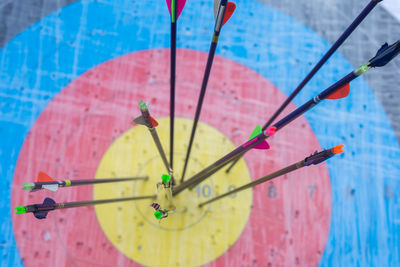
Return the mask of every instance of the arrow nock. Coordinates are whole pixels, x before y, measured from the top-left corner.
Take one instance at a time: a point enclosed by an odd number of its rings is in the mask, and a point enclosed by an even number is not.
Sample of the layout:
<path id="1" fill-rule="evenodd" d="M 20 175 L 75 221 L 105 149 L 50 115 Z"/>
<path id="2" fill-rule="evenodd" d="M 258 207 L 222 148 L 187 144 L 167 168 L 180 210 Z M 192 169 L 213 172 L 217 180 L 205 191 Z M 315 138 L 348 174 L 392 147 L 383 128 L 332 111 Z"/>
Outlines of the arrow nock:
<path id="1" fill-rule="evenodd" d="M 35 185 L 34 183 L 23 183 L 23 190 L 25 190 L 32 191 L 34 189 Z"/>
<path id="2" fill-rule="evenodd" d="M 27 211 L 27 207 L 25 206 L 18 206 L 13 209 L 17 210 L 16 214 L 25 214 Z"/>

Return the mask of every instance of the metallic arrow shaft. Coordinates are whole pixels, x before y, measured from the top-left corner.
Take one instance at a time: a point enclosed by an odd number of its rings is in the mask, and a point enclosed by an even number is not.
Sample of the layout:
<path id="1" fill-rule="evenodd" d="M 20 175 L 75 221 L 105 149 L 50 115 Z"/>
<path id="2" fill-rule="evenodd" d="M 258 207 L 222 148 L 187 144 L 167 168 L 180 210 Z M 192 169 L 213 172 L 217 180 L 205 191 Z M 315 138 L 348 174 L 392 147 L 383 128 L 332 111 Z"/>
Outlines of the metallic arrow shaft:
<path id="1" fill-rule="evenodd" d="M 144 176 L 142 177 L 134 177 L 116 178 L 94 179 L 71 180 L 64 180 L 45 182 L 37 182 L 33 183 L 34 185 L 34 189 L 42 189 L 43 184 L 44 185 L 53 185 L 55 184 L 61 187 L 77 186 L 84 185 L 98 184 L 105 183 L 123 182 L 126 181 L 143 180 L 147 180 L 149 176 Z"/>
<path id="2" fill-rule="evenodd" d="M 227 192 L 221 195 L 215 197 L 207 201 L 201 203 L 197 206 L 201 207 L 207 204 L 209 204 L 215 201 L 223 198 L 230 195 L 244 190 L 278 177 L 285 174 L 289 173 L 295 170 L 306 166 L 315 165 L 320 163 L 330 158 L 335 155 L 344 152 L 340 149 L 344 146 L 343 145 L 339 145 L 329 149 L 327 149 L 320 152 L 316 152 L 308 157 L 298 162 L 284 168 L 273 173 L 267 175 L 263 177 Z"/>
<path id="3" fill-rule="evenodd" d="M 76 202 L 58 203 L 55 205 L 57 205 L 56 209 L 70 208 L 88 206 L 103 204 L 120 202 L 138 200 L 151 199 L 156 198 L 156 195 L 151 195 L 147 196 L 143 196 L 131 197 L 124 198 L 108 199 L 102 200 L 82 201 Z"/>
<path id="4" fill-rule="evenodd" d="M 166 168 L 170 175 L 172 175 L 173 172 L 169 164 L 167 159 L 163 148 L 156 130 L 153 126 L 152 128 L 148 128 L 154 141 L 158 151 Z"/>
<path id="5" fill-rule="evenodd" d="M 253 187 L 257 185 L 268 181 L 275 178 L 293 171 L 300 168 L 304 167 L 304 160 L 303 160 L 296 163 L 277 171 L 254 181 L 223 194 L 215 197 L 207 201 L 201 203 L 197 206 L 201 207 L 207 204 L 209 204 L 215 201 L 223 198 L 230 195 L 244 190 Z"/>

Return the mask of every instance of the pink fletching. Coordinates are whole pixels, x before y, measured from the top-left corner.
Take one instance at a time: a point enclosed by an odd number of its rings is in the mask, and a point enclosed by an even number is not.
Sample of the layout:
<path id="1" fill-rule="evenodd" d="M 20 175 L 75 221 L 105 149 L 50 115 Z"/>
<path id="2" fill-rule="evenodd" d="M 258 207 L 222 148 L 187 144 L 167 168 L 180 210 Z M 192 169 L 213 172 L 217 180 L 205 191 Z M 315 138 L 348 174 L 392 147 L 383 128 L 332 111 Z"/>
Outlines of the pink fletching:
<path id="1" fill-rule="evenodd" d="M 254 149 L 263 149 L 265 150 L 270 148 L 269 144 L 264 140 L 263 142 L 254 147 Z"/>
<path id="2" fill-rule="evenodd" d="M 186 1 L 187 0 L 175 0 L 177 4 L 177 18 L 175 19 L 178 19 L 185 5 Z M 171 0 L 166 0 L 166 1 L 168 8 L 170 15 L 171 13 Z"/>

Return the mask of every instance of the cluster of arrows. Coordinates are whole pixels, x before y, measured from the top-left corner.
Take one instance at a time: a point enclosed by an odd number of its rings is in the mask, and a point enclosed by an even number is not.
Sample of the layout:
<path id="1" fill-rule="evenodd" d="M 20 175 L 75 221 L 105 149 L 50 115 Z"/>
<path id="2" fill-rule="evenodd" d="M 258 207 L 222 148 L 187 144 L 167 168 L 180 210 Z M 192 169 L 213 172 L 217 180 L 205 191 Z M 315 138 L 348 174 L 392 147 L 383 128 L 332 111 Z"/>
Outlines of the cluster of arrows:
<path id="1" fill-rule="evenodd" d="M 279 108 L 262 127 L 258 125 L 251 135 L 249 140 L 185 181 L 185 175 L 189 162 L 191 150 L 197 127 L 218 41 L 222 27 L 227 22 L 234 12 L 236 5 L 226 0 L 214 0 L 215 26 L 200 92 L 181 178 L 178 184 L 173 169 L 175 98 L 176 41 L 176 24 L 187 0 L 166 0 L 171 17 L 171 43 L 170 100 L 170 158 L 169 163 L 166 156 L 156 130 L 158 123 L 150 114 L 148 107 L 142 100 L 139 104 L 141 115 L 133 120 L 136 124 L 145 125 L 149 130 L 169 175 L 163 175 L 162 183 L 172 197 L 187 189 L 193 188 L 200 183 L 228 164 L 233 163 L 225 172 L 229 172 L 237 161 L 248 151 L 252 149 L 269 149 L 270 147 L 266 140 L 294 120 L 305 113 L 325 99 L 338 99 L 345 98 L 350 92 L 350 82 L 372 68 L 384 66 L 400 53 L 400 40 L 389 46 L 386 42 L 378 51 L 375 56 L 314 97 L 282 119 L 272 124 L 292 100 L 303 88 L 333 54 L 381 0 L 371 0 L 358 16 L 344 32 Z M 204 202 L 197 205 L 201 207 L 224 197 L 255 186 L 300 168 L 321 163 L 336 154 L 342 153 L 343 144 L 315 153 L 289 166 Z M 46 218 L 48 212 L 52 210 L 134 200 L 149 199 L 156 199 L 156 195 L 125 198 L 63 203 L 57 203 L 50 198 L 46 198 L 42 204 L 38 204 L 16 207 L 17 214 L 32 212 L 36 218 L 41 219 Z M 55 181 L 45 174 L 40 172 L 36 183 L 24 183 L 24 189 L 32 191 L 43 189 L 55 191 L 60 187 L 138 180 L 145 180 L 149 177 L 112 178 L 108 179 L 74 180 Z M 157 202 L 150 205 L 157 210 L 154 214 L 157 219 L 166 218 L 168 210 L 162 209 Z"/>

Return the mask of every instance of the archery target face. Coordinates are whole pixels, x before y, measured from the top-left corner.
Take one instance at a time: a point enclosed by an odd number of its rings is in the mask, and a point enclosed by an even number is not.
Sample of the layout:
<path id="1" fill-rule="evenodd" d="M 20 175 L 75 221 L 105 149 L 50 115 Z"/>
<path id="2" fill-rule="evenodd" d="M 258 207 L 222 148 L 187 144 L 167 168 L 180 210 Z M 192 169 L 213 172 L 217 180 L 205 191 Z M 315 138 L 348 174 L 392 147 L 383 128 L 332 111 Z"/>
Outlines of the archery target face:
<path id="1" fill-rule="evenodd" d="M 73 262 L 78 263 L 90 251 L 98 256 L 101 250 L 101 262 L 111 264 L 118 259 L 126 264 L 135 262 L 149 266 L 158 266 L 163 264 L 199 266 L 211 262 L 234 265 L 245 258 L 248 262 L 271 263 L 278 261 L 318 263 L 329 231 L 330 205 L 329 176 L 325 166 L 308 168 L 256 188 L 240 193 L 200 209 L 197 204 L 225 191 L 242 185 L 282 167 L 304 158 L 303 149 L 297 149 L 285 154 L 279 153 L 285 146 L 296 147 L 297 139 L 290 136 L 308 132 L 302 143 L 311 153 L 319 144 L 306 121 L 302 118 L 294 123 L 298 130 L 284 132 L 280 135 L 284 142 L 270 138 L 276 148 L 269 151 L 251 151 L 229 175 L 221 171 L 191 192 L 184 193 L 176 199 L 177 209 L 188 209 L 166 219 L 159 224 L 152 215 L 151 200 L 96 206 L 96 213 L 92 207 L 62 210 L 49 214 L 49 221 L 53 220 L 55 230 L 28 234 L 29 239 L 38 240 L 48 237 L 41 245 L 42 250 L 49 251 L 60 243 L 64 243 L 68 252 L 78 256 Z M 93 177 L 103 178 L 110 177 L 150 176 L 150 181 L 96 186 L 93 193 L 91 187 L 65 188 L 53 194 L 53 198 L 66 200 L 105 199 L 154 194 L 155 186 L 165 169 L 146 128 L 142 126 L 131 127 L 131 112 L 137 113 L 136 103 L 146 94 L 151 95 L 151 112 L 158 117 L 168 117 L 168 73 L 162 71 L 169 58 L 168 49 L 137 52 L 104 63 L 78 77 L 62 91 L 40 115 L 24 145 L 16 167 L 15 184 L 21 184 L 25 175 L 33 176 L 36 169 L 47 169 L 56 178 L 65 173 L 76 178 Z M 268 114 L 277 108 L 277 104 L 266 107 L 257 104 L 247 106 L 234 101 L 236 95 L 254 102 L 261 99 L 280 104 L 285 98 L 272 84 L 256 73 L 241 65 L 216 56 L 206 105 L 212 108 L 204 109 L 193 151 L 193 156 L 188 175 L 192 175 L 235 148 L 230 140 L 241 139 L 243 128 L 251 132 L 256 119 L 252 112 L 257 111 Z M 177 79 L 178 99 L 177 113 L 186 114 L 193 110 L 193 96 L 202 77 L 202 63 L 207 57 L 207 53 L 190 50 L 179 50 L 178 59 L 181 63 L 178 72 L 185 74 Z M 181 168 L 192 120 L 177 119 L 176 137 L 177 171 Z M 23 243 L 27 235 L 20 231 L 27 224 L 40 228 L 43 223 L 29 214 L 23 217 L 16 217 L 14 224 L 17 234 L 17 242 Z M 39 202 L 48 192 L 18 194 L 21 189 L 15 186 L 14 203 Z M 48 263 L 48 259 L 39 252 L 36 258 L 30 252 L 32 248 L 20 252 L 27 261 Z M 159 133 L 164 144 L 168 142 L 168 119 L 160 119 Z M 259 87 L 271 92 L 262 96 L 247 89 Z M 30 157 L 39 159 L 34 166 L 22 155 L 30 155 L 25 150 L 35 152 Z M 234 109 L 242 109 L 244 118 L 229 116 Z M 303 247 L 304 236 L 313 241 L 306 251 Z M 82 238 L 86 235 L 97 236 L 92 240 Z M 313 228 L 306 227 L 310 222 L 316 222 Z M 79 217 L 79 227 L 72 221 Z M 237 121 L 242 121 L 241 129 L 237 128 Z M 31 174 L 25 166 L 29 162 Z M 224 88 L 231 89 L 224 94 Z M 68 116 L 63 115 L 68 108 Z M 55 229 L 64 229 L 61 233 Z M 120 259 L 120 253 L 126 256 Z"/>
<path id="2" fill-rule="evenodd" d="M 168 116 L 169 113 L 169 20 L 166 9 L 159 1 L 117 4 L 111 1 L 84 1 L 73 4 L 46 18 L 30 28 L 9 44 L 11 48 L 2 51 L 17 62 L 9 68 L 10 77 L 21 77 L 21 81 L 9 82 L 19 88 L 21 85 L 33 100 L 14 120 L 26 121 L 16 134 L 15 144 L 22 147 L 13 173 L 11 206 L 39 203 L 48 195 L 59 202 L 130 196 L 132 194 L 154 193 L 153 185 L 164 171 L 159 158 L 160 168 L 128 168 L 126 174 L 118 157 L 132 157 L 128 149 L 106 162 L 114 147 L 127 147 L 138 142 L 138 160 L 134 162 L 150 161 L 157 156 L 150 136 L 142 126 L 132 126 L 131 121 L 139 112 L 137 102 L 142 99 L 151 104 L 151 114 L 160 119 L 160 135 L 165 148 L 168 148 Z M 330 252 L 334 238 L 331 235 L 331 181 L 343 179 L 344 172 L 353 173 L 357 165 L 348 164 L 343 169 L 338 168 L 342 155 L 329 161 L 328 165 L 311 166 L 238 194 L 236 199 L 228 198 L 210 205 L 208 215 L 196 217 L 195 222 L 208 230 L 176 229 L 168 232 L 168 222 L 162 222 L 160 227 L 151 221 L 150 200 L 50 212 L 46 221 L 38 221 L 30 214 L 23 216 L 12 215 L 14 234 L 20 257 L 25 265 L 55 265 L 61 261 L 67 265 L 159 265 L 163 261 L 174 265 L 200 265 L 209 263 L 210 266 L 248 265 L 317 265 L 323 258 L 327 244 Z M 328 44 L 309 29 L 282 14 L 255 1 L 249 4 L 250 8 L 239 9 L 223 29 L 201 116 L 203 133 L 198 132 L 195 148 L 212 147 L 214 153 L 197 159 L 193 151 L 192 171 L 208 165 L 246 140 L 256 125 L 265 121 L 284 100 L 305 74 L 298 64 L 305 55 L 316 63 L 320 54 L 314 50 L 327 51 Z M 344 130 L 339 121 L 332 121 L 332 116 L 338 115 L 331 110 L 344 110 L 351 127 L 361 127 L 359 123 L 351 123 L 359 119 L 351 114 L 370 114 L 370 117 L 382 113 L 367 85 L 361 80 L 353 84 L 364 91 L 360 103 L 371 102 L 369 111 L 352 98 L 348 100 L 352 105 L 341 104 L 347 100 L 322 105 L 316 108 L 321 112 L 312 112 L 297 120 L 269 140 L 271 151 L 249 151 L 236 170 L 227 177 L 222 170 L 218 176 L 203 184 L 189 196 L 194 203 L 236 187 L 302 159 L 321 147 L 331 147 L 343 142 L 353 152 L 352 146 L 337 134 Z M 204 7 L 199 2 L 188 2 L 179 22 L 177 67 L 177 129 L 181 126 L 181 137 L 176 137 L 177 161 L 182 154 L 196 105 L 212 30 L 197 26 L 212 20 L 212 11 L 194 23 L 191 19 Z M 55 177 L 82 179 L 114 173 L 119 175 L 152 175 L 146 186 L 139 183 L 114 185 L 109 191 L 91 187 L 67 188 L 55 192 L 24 193 L 20 188 L 22 182 L 32 181 L 40 169 Z M 348 71 L 351 67 L 341 55 L 332 58 L 337 64 L 328 64 L 322 72 L 326 80 L 309 84 L 314 87 L 294 102 L 298 105 Z M 34 48 L 44 52 L 24 61 L 23 58 L 12 56 L 21 52 L 21 44 L 29 44 L 28 53 Z M 286 36 L 280 24 L 304 35 L 301 40 L 292 40 Z M 351 139 L 369 138 L 366 131 L 356 132 Z M 234 209 L 229 215 L 215 218 L 223 208 Z M 87 14 L 85 23 L 75 19 L 74 14 Z M 272 17 L 279 25 L 267 20 L 261 22 L 254 17 Z M 192 243 L 194 248 L 198 242 L 204 245 L 198 252 L 185 244 Z M 155 7 L 151 15 L 142 11 L 151 4 Z M 370 154 L 384 141 L 376 139 L 376 146 L 371 146 Z M 217 229 L 234 230 L 233 236 Z M 180 241 L 168 248 L 168 240 Z M 131 247 L 126 235 L 135 239 Z M 246 200 L 238 204 L 239 194 Z M 349 220 L 355 216 L 349 208 Z M 294 42 L 300 50 L 292 51 Z M 101 174 L 102 167 L 110 173 Z M 292 104 L 286 113 L 296 107 Z M 247 21 L 246 28 L 240 22 Z M 172 253 L 168 249 L 180 249 Z"/>

